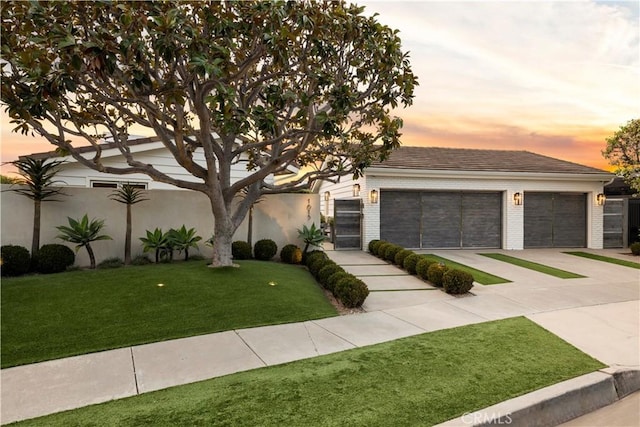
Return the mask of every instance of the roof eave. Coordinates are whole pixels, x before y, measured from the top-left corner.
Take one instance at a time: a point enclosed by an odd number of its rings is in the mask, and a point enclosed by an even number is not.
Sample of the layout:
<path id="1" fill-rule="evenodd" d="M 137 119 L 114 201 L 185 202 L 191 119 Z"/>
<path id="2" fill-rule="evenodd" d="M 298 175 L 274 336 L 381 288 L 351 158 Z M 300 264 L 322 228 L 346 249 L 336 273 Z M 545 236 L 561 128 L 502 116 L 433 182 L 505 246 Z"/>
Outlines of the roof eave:
<path id="1" fill-rule="evenodd" d="M 538 172 L 494 171 L 475 171 L 453 170 L 418 169 L 369 167 L 365 171 L 365 176 L 375 176 L 388 177 L 392 176 L 401 177 L 428 178 L 496 179 L 515 178 L 525 180 L 583 181 L 602 182 L 607 182 L 613 179 L 616 175 L 609 173 L 594 173 Z"/>

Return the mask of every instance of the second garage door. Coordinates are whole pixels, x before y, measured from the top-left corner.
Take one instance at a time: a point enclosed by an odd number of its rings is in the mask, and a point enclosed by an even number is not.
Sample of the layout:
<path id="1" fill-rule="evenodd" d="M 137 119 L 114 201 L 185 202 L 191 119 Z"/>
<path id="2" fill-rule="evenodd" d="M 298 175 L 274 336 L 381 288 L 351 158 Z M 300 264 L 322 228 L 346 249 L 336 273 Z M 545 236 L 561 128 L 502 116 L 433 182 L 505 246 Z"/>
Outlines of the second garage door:
<path id="1" fill-rule="evenodd" d="M 410 248 L 501 248 L 502 212 L 502 192 L 429 192 L 382 190 L 380 201 L 380 231 L 381 239 Z"/>
<path id="2" fill-rule="evenodd" d="M 586 226 L 587 222 L 586 211 L 586 194 L 564 193 L 526 192 L 524 198 L 524 248 L 570 247 L 586 247 Z"/>

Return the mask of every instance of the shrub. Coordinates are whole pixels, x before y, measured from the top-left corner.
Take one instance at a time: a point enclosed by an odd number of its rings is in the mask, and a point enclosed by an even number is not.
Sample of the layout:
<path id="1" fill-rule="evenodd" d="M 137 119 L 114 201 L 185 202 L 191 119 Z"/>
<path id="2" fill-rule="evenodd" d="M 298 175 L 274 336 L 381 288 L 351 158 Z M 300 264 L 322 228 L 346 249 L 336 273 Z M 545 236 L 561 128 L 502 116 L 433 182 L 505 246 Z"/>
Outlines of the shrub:
<path id="1" fill-rule="evenodd" d="M 117 257 L 112 257 L 104 260 L 97 265 L 98 270 L 99 269 L 106 269 L 119 268 L 123 266 L 124 266 L 124 264 L 123 260 Z"/>
<path id="2" fill-rule="evenodd" d="M 424 280 L 429 280 L 428 277 L 428 270 L 431 265 L 435 263 L 436 262 L 428 259 L 429 258 L 424 257 L 420 257 L 415 267 L 417 275 Z"/>
<path id="3" fill-rule="evenodd" d="M 281 261 L 290 264 L 300 264 L 302 260 L 302 253 L 301 249 L 297 246 L 293 244 L 286 244 L 282 249 L 280 255 Z"/>
<path id="4" fill-rule="evenodd" d="M 349 277 L 355 278 L 355 276 L 341 269 L 341 270 L 335 273 L 330 276 L 329 277 L 326 282 L 325 288 L 334 294 L 335 294 L 335 289 L 338 282 L 343 279 Z"/>
<path id="5" fill-rule="evenodd" d="M 315 251 L 311 251 L 306 254 L 303 253 L 303 262 L 307 267 L 317 258 L 328 259 L 328 256 L 323 251 L 317 250 L 313 250 Z"/>
<path id="6" fill-rule="evenodd" d="M 333 261 L 327 258 L 317 257 L 309 264 L 308 268 L 310 272 L 313 276 L 317 278 L 319 272 L 324 266 L 329 265 L 335 265 L 337 264 Z"/>
<path id="7" fill-rule="evenodd" d="M 38 252 L 37 259 L 37 270 L 39 273 L 46 274 L 62 272 L 64 271 L 75 262 L 75 253 L 68 247 L 61 244 L 47 244 L 42 246 Z"/>
<path id="8" fill-rule="evenodd" d="M 454 269 L 452 269 L 444 273 L 442 280 L 443 282 L 443 287 L 445 291 L 450 294 L 463 294 L 469 291 L 473 287 L 473 283 L 474 279 L 472 275 L 466 272 Z"/>
<path id="9" fill-rule="evenodd" d="M 31 261 L 29 251 L 24 247 L 17 245 L 3 245 L 0 249 L 1 267 L 0 271 L 2 276 L 19 276 L 29 272 Z"/>
<path id="10" fill-rule="evenodd" d="M 272 259 L 276 255 L 277 251 L 277 244 L 273 240 L 269 239 L 263 239 L 256 242 L 254 246 L 254 256 L 257 260 L 268 261 Z"/>
<path id="11" fill-rule="evenodd" d="M 636 242 L 632 244 L 629 247 L 633 255 L 637 256 L 640 255 L 640 242 Z"/>
<path id="12" fill-rule="evenodd" d="M 449 268 L 443 264 L 438 263 L 434 263 L 428 267 L 427 278 L 434 286 L 441 287 L 443 286 L 443 277 L 446 272 L 449 271 Z"/>
<path id="13" fill-rule="evenodd" d="M 141 254 L 134 257 L 131 261 L 131 265 L 139 266 L 142 265 L 147 265 L 152 263 L 148 256 Z"/>
<path id="14" fill-rule="evenodd" d="M 403 264 L 403 268 L 410 274 L 415 275 L 416 273 L 416 265 L 421 258 L 418 254 L 412 253 L 412 254 L 406 257 Z"/>
<path id="15" fill-rule="evenodd" d="M 378 251 L 380 246 L 385 243 L 388 243 L 382 240 L 378 240 L 371 245 L 371 254 L 375 256 L 377 256 Z"/>
<path id="16" fill-rule="evenodd" d="M 393 263 L 395 259 L 395 255 L 403 249 L 400 245 L 391 244 L 385 249 L 384 259 L 389 262 Z"/>
<path id="17" fill-rule="evenodd" d="M 352 308 L 358 307 L 362 305 L 369 293 L 369 291 L 365 283 L 361 280 L 354 277 L 345 277 L 337 282 L 334 293 L 336 297 L 345 307 Z"/>
<path id="18" fill-rule="evenodd" d="M 199 254 L 195 254 L 193 255 L 189 255 L 188 261 L 201 261 L 205 260 L 205 257 L 203 255 Z"/>
<path id="19" fill-rule="evenodd" d="M 336 264 L 330 263 L 331 264 L 326 264 L 322 267 L 320 269 L 317 274 L 317 280 L 323 287 L 327 288 L 327 284 L 329 277 L 336 273 L 344 271 L 344 269 Z"/>
<path id="20" fill-rule="evenodd" d="M 404 268 L 404 260 L 410 255 L 414 253 L 411 250 L 403 249 L 396 253 L 394 260 L 394 264 L 402 268 Z"/>
<path id="21" fill-rule="evenodd" d="M 375 248 L 378 246 L 381 241 L 382 240 L 376 239 L 372 239 L 368 244 L 368 251 L 373 254 L 375 252 Z"/>
<path id="22" fill-rule="evenodd" d="M 384 259 L 386 251 L 387 248 L 392 245 L 391 243 L 387 242 L 381 242 L 377 247 L 376 253 L 375 255 L 379 258 Z"/>
<path id="23" fill-rule="evenodd" d="M 238 260 L 246 260 L 252 258 L 252 250 L 251 246 L 248 242 L 242 241 L 233 241 L 232 244 L 232 255 L 233 259 Z"/>

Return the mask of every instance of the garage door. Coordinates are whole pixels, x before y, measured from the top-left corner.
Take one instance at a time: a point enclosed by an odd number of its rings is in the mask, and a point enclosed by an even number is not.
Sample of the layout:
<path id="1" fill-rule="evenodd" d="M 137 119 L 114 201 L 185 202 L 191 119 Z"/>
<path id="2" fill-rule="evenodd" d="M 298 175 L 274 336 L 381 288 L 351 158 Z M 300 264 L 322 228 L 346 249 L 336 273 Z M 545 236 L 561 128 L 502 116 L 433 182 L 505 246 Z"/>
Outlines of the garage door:
<path id="1" fill-rule="evenodd" d="M 586 247 L 586 194 L 562 193 L 526 192 L 524 198 L 524 248 L 569 247 Z"/>
<path id="2" fill-rule="evenodd" d="M 479 193 L 475 192 L 426 192 L 381 190 L 380 215 L 381 239 L 409 248 L 501 248 L 502 212 L 502 194 L 498 192 Z"/>

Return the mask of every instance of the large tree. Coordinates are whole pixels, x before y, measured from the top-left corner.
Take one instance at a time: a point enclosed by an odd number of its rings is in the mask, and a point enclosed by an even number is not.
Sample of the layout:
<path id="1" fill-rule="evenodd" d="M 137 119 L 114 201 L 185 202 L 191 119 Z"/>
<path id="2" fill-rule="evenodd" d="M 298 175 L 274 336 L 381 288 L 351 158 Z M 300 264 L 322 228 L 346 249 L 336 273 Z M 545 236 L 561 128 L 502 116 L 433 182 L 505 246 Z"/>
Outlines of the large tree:
<path id="1" fill-rule="evenodd" d="M 214 218 L 213 266 L 231 265 L 231 238 L 252 205 L 264 194 L 309 188 L 315 180 L 361 173 L 371 162 L 385 159 L 398 145 L 402 120 L 392 114 L 395 107 L 411 105 L 416 80 L 396 31 L 363 14 L 363 8 L 341 2 L 288 1 L 144 2 L 2 2 L 2 100 L 19 132 L 35 132 L 87 167 L 111 174 L 143 173 L 158 181 L 204 193 L 209 198 Z M 150 165 L 137 160 L 129 145 L 133 125 L 150 129 L 194 180 L 177 179 Z M 112 139 L 129 165 L 118 168 L 103 163 L 99 143 L 106 137 Z M 268 178 L 293 166 L 301 171 L 295 179 L 276 185 Z M 248 175 L 234 182 L 231 178 L 231 166 L 246 160 Z M 96 147 L 91 157 L 84 157 L 73 141 L 79 138 Z M 204 165 L 195 161 L 193 153 L 200 149 L 204 154 Z M 244 188 L 246 197 L 236 198 Z"/>
<path id="2" fill-rule="evenodd" d="M 624 178 L 625 180 L 635 191 L 640 193 L 640 119 L 634 119 L 628 121 L 626 125 L 622 126 L 612 137 L 606 139 L 607 144 L 606 148 L 602 151 L 603 156 L 608 159 L 611 165 L 615 167 L 614 173 Z"/>

